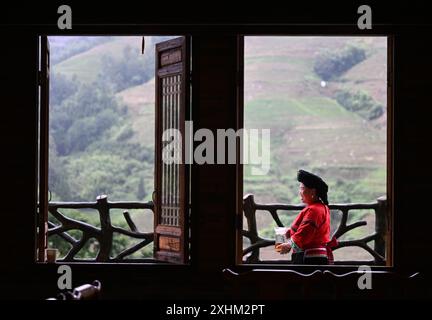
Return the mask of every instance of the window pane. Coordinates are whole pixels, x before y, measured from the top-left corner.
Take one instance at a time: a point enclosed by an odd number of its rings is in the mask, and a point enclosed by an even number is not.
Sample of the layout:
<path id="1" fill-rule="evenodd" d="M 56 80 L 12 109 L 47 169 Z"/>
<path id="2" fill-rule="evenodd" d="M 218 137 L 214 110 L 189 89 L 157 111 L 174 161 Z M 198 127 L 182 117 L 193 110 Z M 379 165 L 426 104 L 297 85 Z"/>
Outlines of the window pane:
<path id="1" fill-rule="evenodd" d="M 245 130 L 258 129 L 270 129 L 270 170 L 264 175 L 253 174 L 252 169 L 258 165 L 244 164 L 244 194 L 253 194 L 255 202 L 263 204 L 277 203 L 286 204 L 300 204 L 296 172 L 301 169 L 313 172 L 324 178 L 329 186 L 329 203 L 376 203 L 379 197 L 386 196 L 387 170 L 387 37 L 245 37 L 244 64 L 244 126 Z M 366 228 L 357 228 L 346 234 L 345 239 L 359 239 L 374 232 L 375 211 L 371 210 L 349 211 L 349 220 L 354 222 L 364 220 L 369 222 Z M 264 210 L 256 213 L 259 235 L 273 240 L 275 223 L 269 212 Z M 337 259 L 348 260 L 363 256 L 360 252 L 370 255 L 359 247 L 347 247 L 337 255 Z M 290 259 L 277 253 L 270 246 L 262 250 L 261 260 Z M 288 226 L 299 210 L 280 213 L 280 219 Z M 332 215 L 335 221 L 340 221 L 340 212 L 335 211 Z M 262 143 L 259 139 L 250 143 Z M 374 241 L 368 244 L 374 248 Z"/>
<path id="2" fill-rule="evenodd" d="M 178 201 L 179 189 L 179 182 L 178 178 L 179 168 L 179 164 L 174 163 L 167 163 L 163 160 L 162 164 L 163 168 L 162 175 L 162 188 L 163 192 L 162 199 L 162 206 L 161 223 L 165 225 L 175 226 L 179 226 L 179 205 Z M 162 78 L 162 110 L 163 131 L 171 129 L 177 129 L 179 124 L 179 119 L 180 115 L 179 111 L 180 103 L 180 91 L 181 79 L 180 75 L 173 75 Z M 172 140 L 167 141 L 163 141 L 162 149 L 171 144 Z M 179 148 L 174 148 L 173 152 L 180 152 Z M 170 157 L 174 157 L 174 154 L 170 153 Z"/>
<path id="3" fill-rule="evenodd" d="M 126 206 L 121 210 L 111 209 L 109 215 L 112 225 L 130 231 L 136 235 L 114 234 L 110 258 L 122 257 L 134 259 L 152 257 L 151 242 L 146 243 L 141 230 L 153 228 L 154 219 L 151 201 L 154 187 L 155 107 L 155 44 L 174 37 L 147 36 L 144 54 L 141 53 L 142 37 L 125 37 L 103 36 L 90 37 L 70 36 L 53 36 L 49 39 L 51 46 L 50 94 L 49 149 L 49 185 L 51 200 L 51 208 L 60 201 L 59 212 L 70 218 L 96 226 L 101 223 L 99 213 L 91 214 L 85 209 L 65 211 L 64 206 L 70 207 L 70 202 L 85 202 L 90 208 L 95 203 L 96 197 L 105 193 L 109 201 L 123 202 L 116 207 Z M 67 244 L 68 234 L 63 233 L 58 237 L 49 237 L 50 246 L 60 249 L 63 257 L 69 250 Z M 109 247 L 102 242 L 97 246 L 92 246 L 94 252 L 89 256 L 90 244 L 86 243 L 76 256 L 94 258 L 97 252 Z M 130 201 L 139 202 L 139 206 L 145 213 L 124 212 Z M 50 230 L 61 224 L 51 211 L 50 216 Z M 134 251 L 127 255 L 124 251 Z"/>

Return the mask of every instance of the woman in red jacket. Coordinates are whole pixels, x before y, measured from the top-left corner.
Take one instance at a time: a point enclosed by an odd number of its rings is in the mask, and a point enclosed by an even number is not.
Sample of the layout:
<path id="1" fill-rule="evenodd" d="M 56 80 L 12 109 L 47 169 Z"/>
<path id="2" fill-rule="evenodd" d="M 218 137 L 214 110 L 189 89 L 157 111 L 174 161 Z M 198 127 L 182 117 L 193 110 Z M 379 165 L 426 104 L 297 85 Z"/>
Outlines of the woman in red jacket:
<path id="1" fill-rule="evenodd" d="M 306 206 L 298 215 L 289 229 L 286 234 L 288 242 L 276 246 L 276 250 L 282 254 L 288 253 L 292 248 L 292 264 L 329 264 L 333 263 L 333 257 L 331 249 L 337 243 L 334 238 L 330 244 L 330 213 L 327 196 L 328 188 L 327 184 L 319 177 L 313 174 L 303 170 L 298 170 L 297 179 L 300 183 L 299 193 L 302 201 Z"/>

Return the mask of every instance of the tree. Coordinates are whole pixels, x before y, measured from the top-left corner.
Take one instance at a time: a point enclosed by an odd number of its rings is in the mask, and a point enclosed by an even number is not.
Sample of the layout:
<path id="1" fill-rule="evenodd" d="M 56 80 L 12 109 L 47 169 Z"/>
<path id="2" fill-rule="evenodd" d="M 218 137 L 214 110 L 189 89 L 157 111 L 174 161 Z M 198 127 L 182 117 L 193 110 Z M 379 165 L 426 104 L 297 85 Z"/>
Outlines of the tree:
<path id="1" fill-rule="evenodd" d="M 315 73 L 319 75 L 323 80 L 330 80 L 335 78 L 339 76 L 343 73 L 347 71 L 355 65 L 366 59 L 366 52 L 363 48 L 356 46 L 350 45 L 339 51 L 332 51 L 326 50 L 321 52 L 316 59 L 314 66 Z"/>
<path id="2" fill-rule="evenodd" d="M 110 56 L 103 56 L 101 73 L 100 73 L 99 78 L 111 83 L 112 88 L 114 92 L 118 92 L 130 87 L 136 86 L 144 83 L 151 79 L 154 75 L 154 55 L 147 52 L 144 56 L 139 52 L 138 48 L 131 48 L 130 46 L 126 46 L 123 50 L 123 54 L 121 59 L 115 59 Z"/>
<path id="3" fill-rule="evenodd" d="M 336 94 L 336 99 L 339 104 L 349 111 L 356 113 L 362 117 L 368 120 L 373 120 L 379 118 L 384 112 L 384 107 L 380 104 L 375 101 L 367 92 L 363 91 L 358 91 L 353 93 L 348 90 L 339 90 Z"/>
<path id="4" fill-rule="evenodd" d="M 144 179 L 142 177 L 139 182 L 137 194 L 137 198 L 141 200 L 145 198 L 146 194 L 144 183 Z"/>

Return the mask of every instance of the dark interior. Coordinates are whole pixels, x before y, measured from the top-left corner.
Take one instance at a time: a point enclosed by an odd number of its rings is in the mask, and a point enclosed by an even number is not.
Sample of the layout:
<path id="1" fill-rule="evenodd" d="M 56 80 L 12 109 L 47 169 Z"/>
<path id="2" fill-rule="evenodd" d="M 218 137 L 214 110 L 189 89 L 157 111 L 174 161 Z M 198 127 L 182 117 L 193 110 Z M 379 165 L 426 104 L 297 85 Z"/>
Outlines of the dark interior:
<path id="1" fill-rule="evenodd" d="M 393 118 L 393 148 L 394 252 L 393 267 L 375 268 L 373 290 L 359 290 L 357 284 L 358 274 L 346 274 L 356 269 L 341 266 L 325 267 L 280 268 L 241 266 L 236 266 L 236 165 L 193 165 L 191 182 L 192 210 L 191 265 L 72 264 L 74 286 L 98 279 L 102 284 L 101 299 L 191 299 L 198 300 L 239 299 L 283 300 L 293 298 L 365 298 L 430 298 L 432 261 L 430 254 L 430 231 L 432 219 L 427 203 L 431 190 L 432 173 L 429 152 L 431 133 L 429 124 L 432 113 L 430 94 L 432 67 L 429 42 L 431 29 L 429 13 L 422 5 L 411 5 L 373 6 L 373 30 L 357 29 L 357 5 L 295 5 L 283 10 L 237 10 L 225 12 L 224 8 L 207 9 L 200 15 L 184 9 L 164 12 L 151 8 L 155 15 L 141 16 L 139 7 L 108 4 L 103 8 L 92 8 L 85 5 L 73 5 L 73 30 L 57 30 L 57 6 L 47 4 L 32 5 L 24 12 L 17 5 L 7 7 L 0 24 L 2 39 L 1 53 L 2 71 L 1 101 L 3 115 L 1 123 L 2 199 L 2 217 L 0 279 L 1 284 L 0 297 L 4 299 L 45 299 L 57 293 L 57 266 L 53 264 L 35 264 L 34 257 L 36 238 L 35 234 L 37 143 L 37 58 L 38 36 L 46 34 L 102 35 L 181 34 L 191 36 L 193 57 L 192 99 L 194 128 L 235 128 L 237 123 L 237 106 L 239 95 L 236 85 L 239 35 L 388 35 L 394 37 Z"/>

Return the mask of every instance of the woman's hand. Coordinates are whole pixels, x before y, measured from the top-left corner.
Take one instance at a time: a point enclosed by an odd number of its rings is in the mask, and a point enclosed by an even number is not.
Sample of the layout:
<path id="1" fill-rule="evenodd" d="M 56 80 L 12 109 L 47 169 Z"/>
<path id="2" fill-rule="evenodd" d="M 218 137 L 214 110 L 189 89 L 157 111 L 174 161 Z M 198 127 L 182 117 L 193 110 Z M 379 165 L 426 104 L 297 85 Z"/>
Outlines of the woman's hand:
<path id="1" fill-rule="evenodd" d="M 291 245 L 288 243 L 284 243 L 277 245 L 275 248 L 277 252 L 280 252 L 280 254 L 287 254 L 291 249 Z"/>

